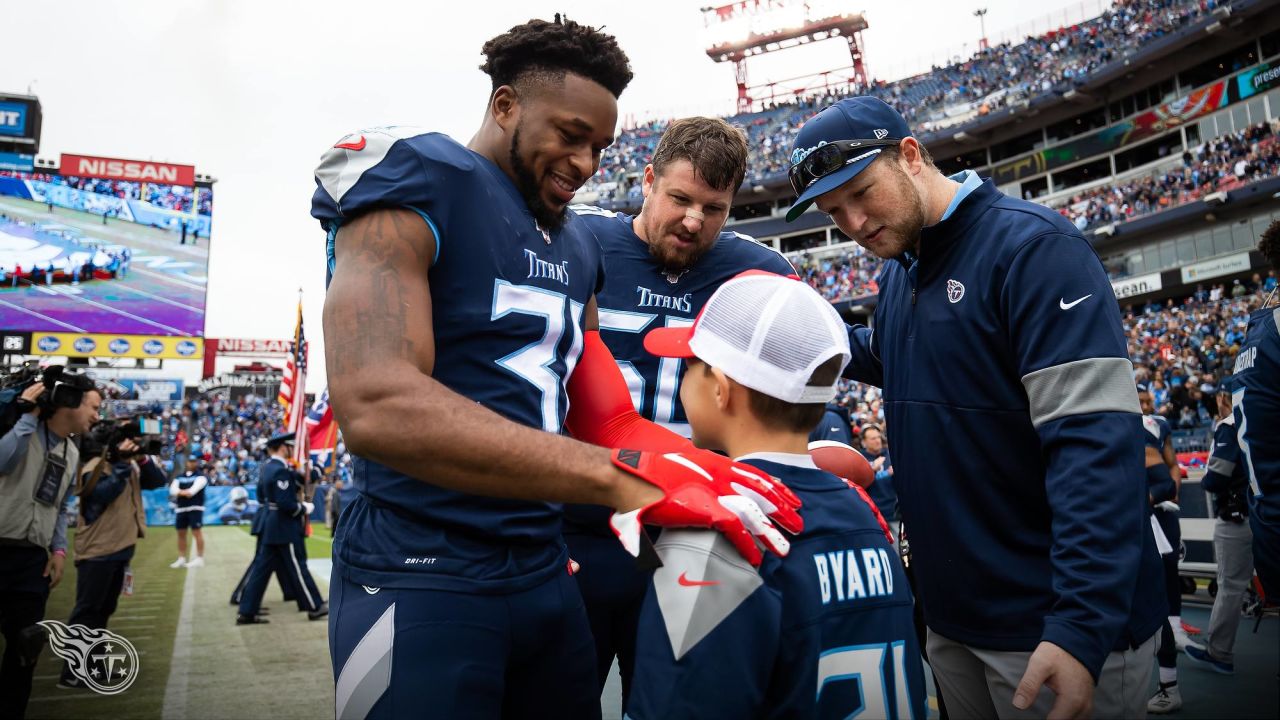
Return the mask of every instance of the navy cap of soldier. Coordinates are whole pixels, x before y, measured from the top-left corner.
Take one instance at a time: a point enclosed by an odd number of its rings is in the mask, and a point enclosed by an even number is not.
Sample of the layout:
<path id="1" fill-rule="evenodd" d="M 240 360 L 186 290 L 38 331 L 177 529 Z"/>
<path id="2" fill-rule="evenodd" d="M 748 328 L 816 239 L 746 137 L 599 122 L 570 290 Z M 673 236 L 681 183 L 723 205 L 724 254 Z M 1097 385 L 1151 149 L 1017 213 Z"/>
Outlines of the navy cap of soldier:
<path id="1" fill-rule="evenodd" d="M 267 440 L 267 446 L 269 449 L 273 449 L 282 445 L 287 444 L 291 445 L 295 443 L 296 432 L 289 432 L 274 435 Z"/>

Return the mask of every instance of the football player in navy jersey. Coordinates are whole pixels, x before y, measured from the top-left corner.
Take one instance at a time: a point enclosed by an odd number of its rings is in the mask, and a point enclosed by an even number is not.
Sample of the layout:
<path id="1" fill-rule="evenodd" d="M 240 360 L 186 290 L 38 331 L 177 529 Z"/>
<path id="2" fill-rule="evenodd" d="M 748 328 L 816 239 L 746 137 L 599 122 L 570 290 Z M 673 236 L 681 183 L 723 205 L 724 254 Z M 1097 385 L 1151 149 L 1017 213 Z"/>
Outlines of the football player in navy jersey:
<path id="1" fill-rule="evenodd" d="M 345 137 L 321 158 L 312 210 L 328 234 L 330 283 L 323 316 L 332 405 L 355 461 L 354 483 L 358 491 L 335 537 L 330 634 L 338 718 L 422 715 L 453 718 L 596 717 L 600 715 L 592 638 L 561 533 L 561 502 L 595 503 L 615 509 L 610 525 L 629 553 L 642 554 L 644 524 L 715 527 L 753 564 L 763 559 L 760 547 L 785 554 L 789 543 L 768 519 L 795 533 L 802 527 L 795 495 L 757 469 L 696 449 L 685 439 L 638 417 L 614 360 L 598 336 L 595 298 L 604 278 L 599 246 L 565 211 L 575 191 L 595 171 L 617 123 L 616 99 L 632 77 L 626 58 L 612 37 L 557 16 L 555 23 L 533 20 L 487 42 L 483 50 L 493 88 L 480 129 L 466 147 L 441 134 L 401 127 L 370 129 Z M 583 427 L 608 427 L 617 451 L 593 446 L 559 435 L 569 403 L 582 406 Z"/>
<path id="2" fill-rule="evenodd" d="M 744 235 L 723 230 L 735 192 L 745 177 L 748 150 L 744 134 L 720 118 L 691 117 L 670 123 L 644 172 L 642 208 L 636 217 L 584 205 L 573 206 L 578 222 L 591 231 L 600 245 L 607 280 L 598 295 L 601 336 L 625 376 L 635 409 L 644 417 L 688 437 L 689 428 L 677 393 L 684 363 L 677 358 L 658 358 L 643 350 L 643 333 L 653 328 L 689 326 L 716 287 L 746 269 L 760 269 L 786 275 L 794 271 L 784 256 Z M 638 568 L 617 542 L 609 528 L 609 507 L 573 505 L 566 508 L 566 539 L 571 555 L 582 567 L 576 576 L 585 600 L 595 642 L 598 680 L 602 689 L 615 656 L 619 662 L 624 706 L 629 692 L 638 615 L 649 573 Z M 566 424 L 575 436 L 594 440 L 592 423 L 580 423 L 572 407 Z"/>
<path id="3" fill-rule="evenodd" d="M 689 364 L 680 391 L 697 446 L 719 449 L 782 480 L 801 496 L 806 526 L 787 558 L 767 558 L 756 572 L 715 534 L 699 530 L 667 530 L 656 541 L 663 566 L 654 573 L 641 611 L 632 693 L 625 712 L 633 720 L 696 718 L 846 718 L 861 715 L 906 720 L 925 717 L 923 671 L 913 619 L 912 598 L 902 565 L 869 501 L 843 480 L 818 468 L 808 454 L 808 434 L 835 393 L 837 377 L 850 356 L 845 327 L 832 305 L 799 280 L 755 271 L 726 282 L 710 299 L 692 327 L 657 328 L 646 335 L 645 346 L 657 356 L 683 359 Z"/>
<path id="4" fill-rule="evenodd" d="M 1168 617 L 1161 629 L 1161 639 L 1157 652 L 1159 685 L 1147 704 L 1148 713 L 1163 714 L 1176 711 L 1182 704 L 1177 683 L 1177 655 L 1190 641 L 1181 622 L 1181 583 L 1177 566 L 1181 553 L 1180 510 L 1177 504 L 1180 491 L 1181 475 L 1172 443 L 1172 430 L 1166 419 L 1155 414 L 1154 400 L 1150 391 L 1140 388 L 1138 395 L 1143 424 L 1142 435 L 1145 444 L 1148 497 L 1153 517 L 1166 541 L 1166 546 L 1160 547 Z"/>
<path id="5" fill-rule="evenodd" d="M 1249 483 L 1249 516 L 1253 537 L 1253 552 L 1255 567 L 1268 602 L 1280 602 L 1280 434 L 1277 430 L 1280 426 L 1280 306 L 1277 302 L 1277 290 L 1272 289 L 1260 308 L 1250 315 L 1245 339 L 1237 356 L 1233 373 L 1232 405 L 1238 440 Z M 1280 222 L 1271 224 L 1259 240 L 1258 250 L 1272 267 L 1280 269 Z"/>

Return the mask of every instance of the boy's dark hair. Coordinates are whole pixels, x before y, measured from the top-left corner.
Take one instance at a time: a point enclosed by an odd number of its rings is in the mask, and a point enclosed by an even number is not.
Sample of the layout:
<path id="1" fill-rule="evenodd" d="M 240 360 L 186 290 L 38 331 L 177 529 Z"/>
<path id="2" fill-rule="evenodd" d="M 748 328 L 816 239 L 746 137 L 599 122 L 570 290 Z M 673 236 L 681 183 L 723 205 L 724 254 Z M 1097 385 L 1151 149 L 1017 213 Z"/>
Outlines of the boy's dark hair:
<path id="1" fill-rule="evenodd" d="M 679 160 L 689 160 L 700 178 L 709 186 L 720 191 L 727 189 L 736 190 L 742 183 L 746 173 L 748 150 L 745 133 L 720 118 L 692 117 L 673 121 L 661 137 L 652 159 L 655 175 L 660 176 L 668 165 Z"/>
<path id="2" fill-rule="evenodd" d="M 487 60 L 479 68 L 491 77 L 493 91 L 504 85 L 514 86 L 529 80 L 561 82 L 566 73 L 573 73 L 593 81 L 606 88 L 616 98 L 622 93 L 633 77 L 626 54 L 621 50 L 614 37 L 592 28 L 561 17 L 558 13 L 553 22 L 534 19 L 486 42 L 481 50 Z"/>
<path id="3" fill-rule="evenodd" d="M 747 390 L 749 408 L 759 421 L 769 429 L 780 432 L 810 433 L 822 418 L 826 405 L 820 403 L 796 404 L 784 401 L 743 386 Z M 833 385 L 839 375 L 843 358 L 839 355 L 835 355 L 817 367 L 809 379 L 808 385 Z"/>
<path id="4" fill-rule="evenodd" d="M 1280 219 L 1270 224 L 1260 237 L 1258 244 L 1258 251 L 1263 257 L 1265 262 L 1275 269 L 1280 271 Z"/>

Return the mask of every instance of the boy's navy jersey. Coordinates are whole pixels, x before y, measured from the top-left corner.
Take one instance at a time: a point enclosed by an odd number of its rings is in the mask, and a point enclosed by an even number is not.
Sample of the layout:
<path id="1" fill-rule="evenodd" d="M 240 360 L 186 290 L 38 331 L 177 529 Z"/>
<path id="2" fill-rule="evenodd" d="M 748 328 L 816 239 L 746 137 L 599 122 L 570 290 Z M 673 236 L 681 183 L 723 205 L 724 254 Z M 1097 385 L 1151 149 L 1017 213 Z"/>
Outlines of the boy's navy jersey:
<path id="1" fill-rule="evenodd" d="M 758 269 L 789 276 L 795 270 L 781 254 L 745 235 L 729 231 L 721 232 L 714 246 L 691 267 L 680 273 L 669 273 L 651 256 L 647 245 L 633 230 L 634 217 L 586 205 L 574 205 L 575 222 L 587 228 L 599 243 L 607 278 L 597 297 L 601 337 L 616 360 L 628 386 L 637 412 L 643 417 L 689 438 L 690 430 L 678 393 L 684 367 L 682 359 L 656 357 L 643 349 L 643 336 L 653 328 L 690 326 L 708 299 L 724 282 L 747 270 Z M 607 522 L 612 510 L 597 506 L 568 505 L 565 519 L 578 530 L 588 530 L 612 538 Z"/>
<path id="2" fill-rule="evenodd" d="M 1280 430 L 1280 350 L 1280 308 L 1265 308 L 1252 313 L 1246 331 L 1246 337 L 1234 365 L 1232 401 L 1238 441 L 1248 480 L 1250 522 L 1254 537 L 1254 556 L 1258 574 L 1268 595 L 1280 595 Z"/>
<path id="3" fill-rule="evenodd" d="M 1163 573 L 1148 524 L 1141 414 L 1118 306 L 1101 261 L 1077 229 L 1049 208 L 1002 195 L 988 179 L 957 203 L 949 217 L 921 230 L 918 255 L 884 263 L 873 331 L 860 326 L 850 329 L 852 359 L 845 376 L 883 387 L 888 436 L 893 441 L 894 481 L 903 520 L 909 532 L 917 586 L 928 627 L 951 640 L 987 650 L 1030 651 L 1046 640 L 1070 652 L 1097 678 L 1108 653 L 1146 642 L 1164 622 Z M 984 447 L 1001 447 L 1001 453 L 979 452 Z M 1143 545 L 1131 542 L 1141 532 Z"/>
<path id="4" fill-rule="evenodd" d="M 435 351 L 434 380 L 513 421 L 557 434 L 567 411 L 566 383 L 583 349 L 583 309 L 604 280 L 599 247 L 571 214 L 563 228 L 551 231 L 539 227 L 512 181 L 494 163 L 443 135 L 413 128 L 393 127 L 368 130 L 345 138 L 325 154 L 318 169 L 312 213 L 328 232 L 330 273 L 334 266 L 337 229 L 348 219 L 378 208 L 408 208 L 422 216 L 437 240 L 429 274 Z M 366 458 L 355 460 L 354 483 L 361 495 L 347 510 L 335 543 L 335 556 L 351 581 L 377 587 L 405 587 L 508 592 L 540 583 L 565 566 L 559 504 L 479 497 L 431 485 L 431 467 L 420 468 L 417 480 Z"/>
<path id="5" fill-rule="evenodd" d="M 1167 442 L 1171 436 L 1171 427 L 1165 418 L 1155 415 L 1142 415 L 1143 435 L 1146 445 L 1162 453 Z"/>
<path id="6" fill-rule="evenodd" d="M 173 481 L 179 490 L 188 490 L 198 486 L 198 491 L 190 497 L 177 496 L 175 500 L 176 512 L 204 511 L 205 489 L 207 485 L 207 478 L 199 473 L 191 472 L 184 472 L 184 474 Z"/>
<path id="7" fill-rule="evenodd" d="M 793 540 L 788 557 L 766 556 L 757 573 L 717 532 L 666 530 L 655 545 L 664 565 L 655 571 L 641 614 L 632 692 L 625 714 L 636 720 L 693 718 L 843 718 L 859 716 L 923 720 L 925 685 L 912 611 L 912 595 L 901 563 L 866 503 L 839 478 L 817 469 L 807 456 L 761 453 L 739 458 L 779 478 L 801 498 L 805 531 Z"/>
<path id="8" fill-rule="evenodd" d="M 744 235 L 730 231 L 721 232 L 714 246 L 691 267 L 679 273 L 669 273 L 650 255 L 648 245 L 633 231 L 633 216 L 578 204 L 571 208 L 578 216 L 578 221 L 592 232 L 599 244 L 608 277 L 598 296 L 601 336 L 621 368 L 639 415 L 687 437 L 691 433 L 677 394 L 684 363 L 679 359 L 657 358 L 643 348 L 644 334 L 657 327 L 689 327 L 711 295 L 726 281 L 747 270 L 758 269 L 789 276 L 795 272 L 789 262 L 776 251 Z"/>

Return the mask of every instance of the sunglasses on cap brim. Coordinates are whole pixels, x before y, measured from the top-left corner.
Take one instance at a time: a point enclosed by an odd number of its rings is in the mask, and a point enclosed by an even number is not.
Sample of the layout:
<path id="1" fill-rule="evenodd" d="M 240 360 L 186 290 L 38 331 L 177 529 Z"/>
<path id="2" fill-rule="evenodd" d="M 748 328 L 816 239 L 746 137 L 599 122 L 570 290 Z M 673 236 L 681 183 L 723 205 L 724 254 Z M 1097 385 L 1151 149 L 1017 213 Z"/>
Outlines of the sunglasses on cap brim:
<path id="1" fill-rule="evenodd" d="M 879 148 L 900 145 L 902 138 L 886 138 L 878 140 L 845 140 L 835 141 L 818 147 L 792 166 L 789 172 L 789 179 L 796 196 L 802 195 L 806 189 L 819 180 L 853 163 L 877 153 Z"/>

